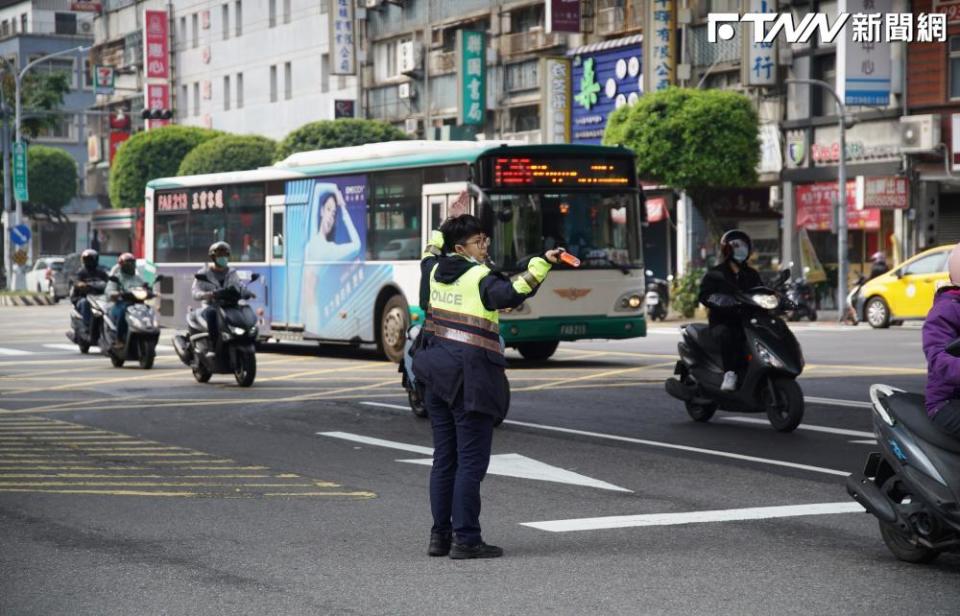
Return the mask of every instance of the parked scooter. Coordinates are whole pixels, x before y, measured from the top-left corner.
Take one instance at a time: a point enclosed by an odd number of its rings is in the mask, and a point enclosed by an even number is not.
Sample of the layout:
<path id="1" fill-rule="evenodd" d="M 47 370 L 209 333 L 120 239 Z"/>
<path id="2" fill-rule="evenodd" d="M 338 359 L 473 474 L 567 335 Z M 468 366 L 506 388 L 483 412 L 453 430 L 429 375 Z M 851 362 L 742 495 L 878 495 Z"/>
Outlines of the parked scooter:
<path id="1" fill-rule="evenodd" d="M 693 324 L 682 328 L 683 337 L 678 346 L 680 357 L 675 369 L 676 378 L 666 379 L 666 392 L 684 402 L 688 413 L 695 421 L 708 422 L 718 409 L 737 412 L 766 413 L 772 426 L 778 431 L 791 432 L 801 423 L 804 412 L 804 396 L 796 380 L 804 368 L 804 360 L 799 343 L 780 316 L 780 311 L 792 309 L 791 303 L 773 288 L 759 287 L 746 293 L 730 287 L 728 293 L 712 295 L 709 299 L 711 305 L 721 307 L 738 307 L 746 339 L 747 367 L 739 372 L 739 388 L 731 392 L 720 391 L 724 374 L 720 348 L 706 324 Z M 790 276 L 789 270 L 784 270 L 773 284 L 780 287 Z M 707 274 L 724 281 L 722 273 L 712 272 Z"/>
<path id="2" fill-rule="evenodd" d="M 145 285 L 122 292 L 122 300 L 127 303 L 123 318 L 127 321 L 126 336 L 121 345 L 116 344 L 118 339 L 118 324 L 113 321 L 110 312 L 109 305 L 104 297 L 90 298 L 94 319 L 102 319 L 103 327 L 100 328 L 99 345 L 101 353 L 109 357 L 114 367 L 122 367 L 127 360 L 137 360 L 142 369 L 151 369 L 154 363 L 160 331 L 156 313 L 146 302 L 156 295 Z M 111 282 L 119 282 L 116 277 L 110 277 Z"/>
<path id="3" fill-rule="evenodd" d="M 176 334 L 173 339 L 174 349 L 183 363 L 191 368 L 196 381 L 200 383 L 207 383 L 214 374 L 234 374 L 237 383 L 242 387 L 252 386 L 256 376 L 256 355 L 255 346 L 259 333 L 256 314 L 243 298 L 253 295 L 247 291 L 247 286 L 260 278 L 259 273 L 253 273 L 248 283 L 244 283 L 241 288 L 229 287 L 216 292 L 211 303 L 215 308 L 218 321 L 219 340 L 210 340 L 207 322 L 198 311 L 191 308 L 186 317 L 188 329 L 187 334 Z M 207 280 L 201 273 L 197 275 L 198 280 Z"/>
<path id="4" fill-rule="evenodd" d="M 672 275 L 666 279 L 656 278 L 652 270 L 646 270 L 646 293 L 645 298 L 646 308 L 646 312 L 651 321 L 656 320 L 664 321 L 668 317 L 670 300 L 669 289 L 669 284 L 673 279 Z"/>
<path id="5" fill-rule="evenodd" d="M 816 306 L 816 297 L 812 285 L 808 283 L 805 277 L 801 276 L 785 282 L 785 293 L 787 298 L 796 306 L 786 313 L 788 321 L 795 322 L 807 317 L 812 322 L 816 321 L 818 317 Z"/>
<path id="6" fill-rule="evenodd" d="M 88 327 L 84 322 L 83 317 L 75 303 L 70 313 L 71 330 L 66 333 L 67 338 L 73 343 L 77 345 L 82 354 L 87 354 L 91 346 L 95 345 L 100 338 L 103 325 L 103 314 L 96 306 L 95 297 L 102 296 L 105 291 L 106 283 L 100 280 L 86 282 L 75 282 L 76 287 L 85 287 L 87 302 L 91 309 L 91 319 Z M 100 302 L 105 302 L 101 297 Z"/>
<path id="7" fill-rule="evenodd" d="M 877 383 L 869 389 L 873 408 L 873 426 L 881 452 L 870 452 L 863 472 L 850 475 L 846 482 L 847 492 L 878 520 L 881 537 L 888 548 L 898 559 L 913 563 L 931 562 L 943 551 L 960 550 L 960 440 L 936 427 L 926 414 L 924 396 Z M 960 356 L 960 339 L 946 349 L 953 355 Z"/>

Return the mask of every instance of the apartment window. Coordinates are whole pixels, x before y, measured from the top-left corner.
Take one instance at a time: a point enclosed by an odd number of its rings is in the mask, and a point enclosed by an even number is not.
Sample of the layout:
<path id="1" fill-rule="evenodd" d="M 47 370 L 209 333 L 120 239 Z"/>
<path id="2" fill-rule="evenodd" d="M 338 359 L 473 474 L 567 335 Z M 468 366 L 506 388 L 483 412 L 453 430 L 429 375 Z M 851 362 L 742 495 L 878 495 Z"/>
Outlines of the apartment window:
<path id="1" fill-rule="evenodd" d="M 283 23 L 287 24 L 291 22 L 292 13 L 291 0 L 283 0 Z"/>
<path id="2" fill-rule="evenodd" d="M 193 116 L 199 116 L 200 100 L 200 86 L 199 82 L 194 82 L 193 87 Z"/>
<path id="3" fill-rule="evenodd" d="M 538 3 L 538 4 L 527 6 L 511 12 L 510 14 L 511 26 L 511 31 L 515 33 L 528 31 L 532 29 L 542 28 L 544 23 L 544 3 Z"/>
<path id="4" fill-rule="evenodd" d="M 199 23 L 199 16 L 197 12 L 192 15 L 192 47 L 196 49 L 199 45 L 199 32 L 200 28 Z"/>
<path id="5" fill-rule="evenodd" d="M 9 24 L 8 20 L 3 20 L 0 24 L 0 36 L 8 36 L 10 32 L 9 29 Z"/>
<path id="6" fill-rule="evenodd" d="M 223 88 L 224 106 L 224 110 L 230 110 L 231 106 L 231 92 L 230 75 L 223 76 Z"/>
<path id="7" fill-rule="evenodd" d="M 36 135 L 39 140 L 63 141 L 74 140 L 73 128 L 75 124 L 75 116 L 69 115 L 58 117 L 53 124 L 48 126 L 42 127 Z"/>
<path id="8" fill-rule="evenodd" d="M 276 25 L 277 11 L 276 0 L 269 0 L 269 7 L 268 11 L 269 15 L 269 27 L 275 27 Z"/>
<path id="9" fill-rule="evenodd" d="M 179 113 L 180 117 L 185 118 L 189 115 L 189 89 L 188 85 L 183 85 L 181 89 L 181 95 L 179 105 L 180 106 Z"/>
<path id="10" fill-rule="evenodd" d="M 243 108 L 244 104 L 244 90 L 243 73 L 237 73 L 236 78 L 236 106 L 238 109 Z"/>
<path id="11" fill-rule="evenodd" d="M 512 92 L 526 90 L 534 90 L 539 89 L 539 60 L 506 65 L 506 89 Z"/>
<path id="12" fill-rule="evenodd" d="M 222 39 L 225 40 L 229 39 L 229 4 L 223 4 L 221 10 L 222 34 Z"/>
<path id="13" fill-rule="evenodd" d="M 25 13 L 21 15 L 21 32 L 25 33 L 27 32 L 28 24 L 28 14 Z"/>
<path id="14" fill-rule="evenodd" d="M 275 65 L 270 66 L 270 102 L 276 102 L 278 99 L 278 73 L 276 64 Z"/>
<path id="15" fill-rule="evenodd" d="M 35 68 L 34 72 L 48 73 L 52 74 L 57 73 L 62 73 L 66 75 L 69 84 L 71 88 L 77 87 L 75 70 L 75 64 L 73 59 L 65 58 L 55 58 L 38 64 Z M 37 57 L 31 57 L 32 61 Z"/>
<path id="16" fill-rule="evenodd" d="M 234 17 L 235 21 L 235 35 L 238 37 L 242 35 L 242 0 L 236 0 L 235 3 Z"/>
<path id="17" fill-rule="evenodd" d="M 286 62 L 284 66 L 284 71 L 285 99 L 289 101 L 292 97 L 293 80 L 292 79 L 292 62 Z"/>
<path id="18" fill-rule="evenodd" d="M 55 13 L 55 34 L 77 34 L 77 15 L 74 13 Z"/>
<path id="19" fill-rule="evenodd" d="M 186 16 L 181 16 L 179 22 L 178 47 L 182 48 L 186 48 L 186 42 L 188 38 L 187 21 Z"/>
<path id="20" fill-rule="evenodd" d="M 538 104 L 530 106 L 518 107 L 510 110 L 510 121 L 513 132 L 522 132 L 540 130 L 540 113 Z"/>
<path id="21" fill-rule="evenodd" d="M 819 116 L 836 116 L 837 113 L 836 102 L 830 92 L 824 88 L 811 87 L 811 95 L 813 99 L 813 107 L 814 115 Z M 815 68 L 816 78 L 831 84 L 835 83 L 836 77 L 836 59 L 834 55 L 820 56 L 815 59 Z"/>
<path id="22" fill-rule="evenodd" d="M 950 81 L 949 85 L 950 89 L 949 92 L 951 100 L 960 98 L 960 36 L 952 36 L 949 40 L 949 77 Z"/>
<path id="23" fill-rule="evenodd" d="M 321 70 L 321 93 L 327 93 L 330 89 L 330 58 L 328 54 L 322 54 L 320 66 Z"/>
<path id="24" fill-rule="evenodd" d="M 401 39 L 395 39 L 381 44 L 377 44 L 374 49 L 374 69 L 376 81 L 382 81 L 392 79 L 400 76 L 398 61 L 400 44 L 404 42 L 408 42 L 410 38 L 403 38 Z"/>

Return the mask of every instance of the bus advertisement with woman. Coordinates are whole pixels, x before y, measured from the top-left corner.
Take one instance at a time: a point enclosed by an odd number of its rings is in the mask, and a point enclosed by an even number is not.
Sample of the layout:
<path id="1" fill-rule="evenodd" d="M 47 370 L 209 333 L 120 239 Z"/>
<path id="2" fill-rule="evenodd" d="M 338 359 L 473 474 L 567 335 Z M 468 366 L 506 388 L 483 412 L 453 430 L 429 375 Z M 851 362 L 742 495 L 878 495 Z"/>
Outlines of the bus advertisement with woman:
<path id="1" fill-rule="evenodd" d="M 146 258 L 166 277 L 161 284 L 161 318 L 165 325 L 180 327 L 191 304 L 189 290 L 193 274 L 203 264 L 209 244 L 222 240 L 231 244 L 233 266 L 248 274 L 259 272 L 264 285 L 253 303 L 261 319 L 261 335 L 274 340 L 374 344 L 390 359 L 399 360 L 407 327 L 425 316 L 418 304 L 419 258 L 428 235 L 449 216 L 466 211 L 476 214 L 490 231 L 493 265 L 507 273 L 521 269 L 528 258 L 560 245 L 582 260 L 578 270 L 559 265 L 535 298 L 501 318 L 505 342 L 527 358 L 543 359 L 552 355 L 560 341 L 587 338 L 624 338 L 645 335 L 643 262 L 641 257 L 642 195 L 637 184 L 632 153 L 622 148 L 563 145 L 506 145 L 499 142 L 444 142 L 408 141 L 296 154 L 274 166 L 250 171 L 160 179 L 149 182 L 145 197 Z"/>

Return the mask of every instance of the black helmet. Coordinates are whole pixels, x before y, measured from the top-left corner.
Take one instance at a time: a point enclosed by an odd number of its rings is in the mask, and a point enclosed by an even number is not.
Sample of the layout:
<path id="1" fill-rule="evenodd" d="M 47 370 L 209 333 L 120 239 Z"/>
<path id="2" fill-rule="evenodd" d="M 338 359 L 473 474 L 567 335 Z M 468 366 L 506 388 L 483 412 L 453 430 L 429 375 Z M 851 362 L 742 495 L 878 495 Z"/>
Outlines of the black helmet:
<path id="1" fill-rule="evenodd" d="M 229 257 L 231 253 L 231 249 L 229 244 L 223 241 L 214 242 L 209 248 L 208 255 L 213 262 L 217 256 L 224 256 Z"/>
<path id="2" fill-rule="evenodd" d="M 127 275 L 136 275 L 136 259 L 133 254 L 127 252 L 122 254 L 121 254 L 118 260 L 118 264 L 121 272 Z"/>
<path id="3" fill-rule="evenodd" d="M 97 251 L 92 249 L 86 249 L 81 253 L 80 258 L 83 267 L 88 270 L 94 270 L 98 267 L 99 261 L 99 255 Z"/>
<path id="4" fill-rule="evenodd" d="M 720 241 L 721 253 L 724 259 L 733 259 L 741 263 L 745 263 L 752 252 L 752 241 L 749 235 L 744 231 L 736 229 L 725 232 Z M 740 255 L 741 259 L 735 256 L 737 246 L 741 244 L 746 246 L 746 256 Z"/>

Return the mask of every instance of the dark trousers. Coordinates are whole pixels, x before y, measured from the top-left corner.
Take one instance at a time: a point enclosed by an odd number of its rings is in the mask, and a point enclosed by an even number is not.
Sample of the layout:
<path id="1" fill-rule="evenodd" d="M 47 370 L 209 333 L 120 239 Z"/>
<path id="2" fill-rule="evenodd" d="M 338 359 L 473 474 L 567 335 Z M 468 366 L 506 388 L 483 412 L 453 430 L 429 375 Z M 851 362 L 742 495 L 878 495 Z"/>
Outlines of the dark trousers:
<path id="1" fill-rule="evenodd" d="M 215 351 L 217 347 L 219 339 L 219 333 L 217 309 L 213 306 L 207 306 L 202 310 L 201 315 L 206 320 L 209 337 L 208 340 L 208 347 L 209 351 Z"/>
<path id="2" fill-rule="evenodd" d="M 89 328 L 92 318 L 92 310 L 89 302 L 86 297 L 82 297 L 77 301 L 76 306 L 77 310 L 82 317 L 84 325 Z"/>
<path id="3" fill-rule="evenodd" d="M 430 484 L 430 496 L 433 521 L 432 532 L 446 534 L 453 532 L 458 544 L 475 545 L 482 542 L 479 518 L 481 508 L 480 485 L 486 473 L 490 460 L 493 431 L 493 416 L 464 410 L 461 394 L 452 406 L 431 392 L 429 386 L 426 391 L 426 402 L 433 431 L 434 445 L 434 456 Z"/>
<path id="4" fill-rule="evenodd" d="M 960 400 L 953 400 L 941 407 L 932 418 L 933 423 L 942 431 L 952 434 L 960 439 Z"/>
<path id="5" fill-rule="evenodd" d="M 125 342 L 128 327 L 125 317 L 125 311 L 128 304 L 122 301 L 117 301 L 112 308 L 111 313 L 111 317 L 116 325 L 117 329 L 117 342 Z"/>
<path id="6" fill-rule="evenodd" d="M 744 362 L 745 333 L 739 321 L 721 321 L 711 323 L 710 328 L 711 335 L 720 347 L 722 364 L 724 371 L 738 371 L 742 366 Z"/>

